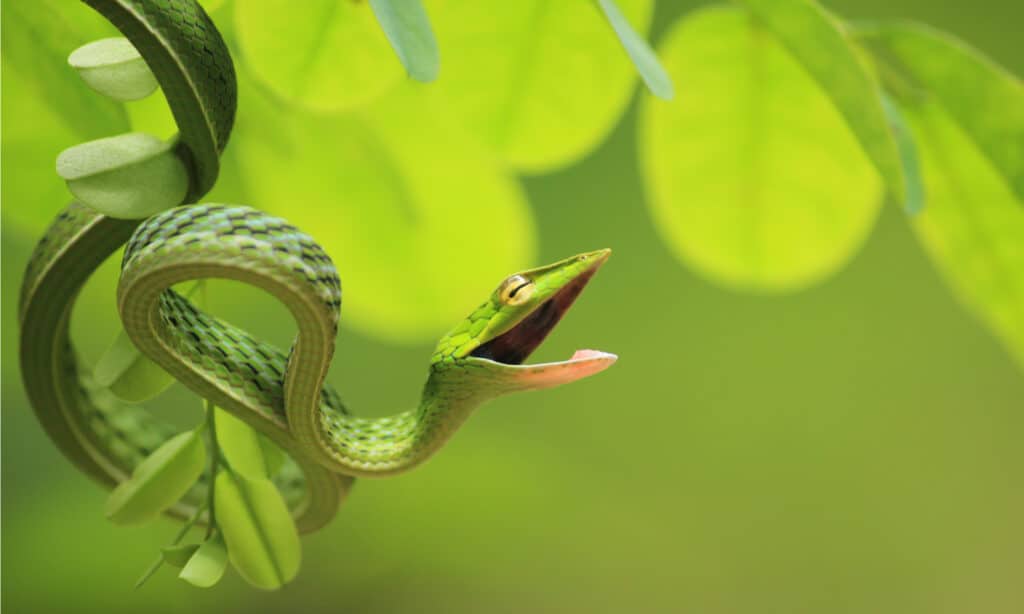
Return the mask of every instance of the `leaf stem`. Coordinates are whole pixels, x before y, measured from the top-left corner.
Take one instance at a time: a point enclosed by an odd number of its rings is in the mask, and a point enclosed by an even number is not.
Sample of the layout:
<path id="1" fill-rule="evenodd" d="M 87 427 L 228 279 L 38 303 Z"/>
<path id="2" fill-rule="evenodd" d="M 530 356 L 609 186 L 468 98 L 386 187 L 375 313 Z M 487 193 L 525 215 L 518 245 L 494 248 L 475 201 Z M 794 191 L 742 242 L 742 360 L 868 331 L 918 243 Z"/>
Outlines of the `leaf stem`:
<path id="1" fill-rule="evenodd" d="M 169 545 L 170 546 L 177 545 L 194 525 L 206 508 L 208 504 L 204 503 L 198 506 L 193 514 L 184 524 Z M 162 553 L 151 565 L 137 581 L 134 588 L 138 589 L 156 573 L 164 562 Z"/>

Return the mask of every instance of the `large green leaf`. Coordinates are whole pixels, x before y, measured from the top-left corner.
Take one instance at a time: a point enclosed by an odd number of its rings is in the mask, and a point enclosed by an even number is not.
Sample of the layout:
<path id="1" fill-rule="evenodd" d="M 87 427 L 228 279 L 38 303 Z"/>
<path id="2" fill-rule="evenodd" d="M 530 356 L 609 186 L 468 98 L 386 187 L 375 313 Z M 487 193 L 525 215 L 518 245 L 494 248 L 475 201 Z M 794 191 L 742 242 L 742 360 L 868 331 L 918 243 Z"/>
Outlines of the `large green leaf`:
<path id="1" fill-rule="evenodd" d="M 297 531 L 283 498 L 271 481 L 267 479 L 254 480 L 233 472 L 223 471 L 216 478 L 214 495 L 216 520 L 226 542 L 230 560 L 242 577 L 255 586 L 266 589 L 276 589 L 294 578 L 300 566 L 301 548 Z"/>
<path id="2" fill-rule="evenodd" d="M 929 204 L 923 213 L 914 219 L 914 226 L 937 267 L 951 284 L 960 299 L 985 321 L 1024 367 L 1024 207 L 994 162 L 936 102 L 905 106 L 904 114 L 912 120 L 920 147 Z"/>
<path id="3" fill-rule="evenodd" d="M 189 489 L 202 473 L 206 456 L 204 445 L 198 429 L 173 436 L 138 465 L 130 478 L 114 489 L 108 498 L 106 512 L 107 518 L 118 524 L 137 524 L 151 520 L 180 499 Z"/>
<path id="4" fill-rule="evenodd" d="M 592 0 L 517 0 L 513 2 L 481 2 L 477 0 L 449 0 L 431 13 L 445 61 L 444 76 L 438 83 L 453 113 L 504 160 L 516 168 L 532 172 L 547 171 L 574 161 L 598 145 L 618 120 L 633 92 L 636 72 Z M 643 34 L 651 21 L 652 0 L 619 0 L 623 16 Z"/>
<path id="5" fill-rule="evenodd" d="M 245 0 L 234 5 L 235 29 L 242 52 L 240 59 L 262 84 L 284 100 L 322 111 L 337 111 L 359 106 L 375 99 L 402 80 L 404 71 L 392 50 L 368 3 L 343 0 L 306 0 L 298 4 L 292 0 Z"/>
<path id="6" fill-rule="evenodd" d="M 883 75 L 889 75 L 910 90 L 906 94 L 913 95 L 913 90 L 925 90 L 961 128 L 965 134 L 990 161 L 994 170 L 1004 177 L 1020 202 L 1024 202 L 1024 86 L 1020 79 L 953 37 L 920 25 L 908 24 L 883 24 L 863 27 L 857 31 L 876 54 Z"/>
<path id="7" fill-rule="evenodd" d="M 432 87 L 409 83 L 356 115 L 330 117 L 305 115 L 274 105 L 254 90 L 242 89 L 247 104 L 240 108 L 235 148 L 253 206 L 283 216 L 323 244 L 338 267 L 345 290 L 343 321 L 378 337 L 401 342 L 431 341 L 461 318 L 507 273 L 531 264 L 535 242 L 532 219 L 518 184 L 452 124 L 431 113 L 428 97 Z"/>
<path id="8" fill-rule="evenodd" d="M 892 195 L 910 210 L 921 209 L 920 203 L 909 203 L 908 199 L 918 194 L 913 190 L 908 191 L 906 175 L 909 169 L 905 167 L 881 101 L 878 84 L 846 33 L 845 27 L 813 0 L 740 0 L 778 39 L 819 84 L 845 119 L 863 148 L 885 181 Z"/>
<path id="9" fill-rule="evenodd" d="M 797 289 L 821 279 L 841 267 L 866 237 L 879 208 L 881 187 L 876 175 L 842 118 L 816 83 L 758 21 L 743 11 L 716 8 L 699 11 L 675 26 L 667 36 L 661 54 L 672 77 L 687 84 L 686 100 L 670 104 L 647 100 L 642 109 L 641 150 L 652 210 L 662 235 L 682 260 L 717 282 L 742 289 L 770 291 Z"/>
<path id="10" fill-rule="evenodd" d="M 260 440 L 259 433 L 238 418 L 223 410 L 210 405 L 207 409 L 215 411 L 216 431 L 216 436 L 222 456 L 226 459 L 230 467 L 235 471 L 253 479 L 265 478 L 270 477 L 271 473 L 269 463 L 265 456 L 264 447 Z"/>
<path id="11" fill-rule="evenodd" d="M 427 14 L 419 0 L 369 0 L 370 5 L 394 50 L 411 77 L 422 82 L 429 82 L 436 79 L 440 65 L 439 50 Z"/>

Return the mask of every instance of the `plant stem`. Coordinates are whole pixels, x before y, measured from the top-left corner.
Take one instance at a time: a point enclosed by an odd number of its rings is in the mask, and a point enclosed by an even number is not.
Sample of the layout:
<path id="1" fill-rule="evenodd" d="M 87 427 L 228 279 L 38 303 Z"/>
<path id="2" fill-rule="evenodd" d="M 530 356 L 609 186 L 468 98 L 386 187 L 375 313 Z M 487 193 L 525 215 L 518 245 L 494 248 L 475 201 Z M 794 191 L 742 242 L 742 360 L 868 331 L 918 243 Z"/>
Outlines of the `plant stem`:
<path id="1" fill-rule="evenodd" d="M 207 498 L 206 507 L 208 511 L 208 519 L 206 535 L 206 539 L 209 539 L 213 533 L 216 525 L 215 516 L 214 486 L 220 459 L 219 445 L 217 441 L 215 418 L 215 408 L 208 400 L 204 400 L 204 406 L 206 410 L 206 419 L 208 434 L 210 442 L 209 453 L 210 451 L 210 460 Z"/>
<path id="2" fill-rule="evenodd" d="M 194 513 L 184 524 L 169 545 L 173 546 L 179 543 L 198 520 L 201 515 L 206 508 L 205 503 L 198 506 Z M 158 571 L 164 561 L 162 553 L 158 557 L 137 581 L 134 588 L 138 589 L 154 574 Z"/>

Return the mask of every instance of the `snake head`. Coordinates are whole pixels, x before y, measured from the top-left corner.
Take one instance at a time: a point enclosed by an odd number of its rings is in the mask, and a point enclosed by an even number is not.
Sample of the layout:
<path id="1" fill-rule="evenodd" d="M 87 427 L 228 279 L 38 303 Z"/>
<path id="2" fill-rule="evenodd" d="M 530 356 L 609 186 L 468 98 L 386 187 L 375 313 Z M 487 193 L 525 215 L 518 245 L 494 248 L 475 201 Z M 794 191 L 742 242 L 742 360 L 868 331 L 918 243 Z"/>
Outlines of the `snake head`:
<path id="1" fill-rule="evenodd" d="M 548 265 L 513 274 L 502 281 L 486 301 L 461 322 L 440 341 L 431 361 L 435 372 L 457 372 L 462 376 L 470 375 L 494 383 L 497 393 L 551 387 L 578 380 L 604 370 L 616 361 L 617 357 L 613 354 L 593 350 L 578 350 L 568 360 L 535 364 L 523 364 L 559 322 L 593 276 L 609 257 L 611 250 L 605 249 L 582 254 Z"/>

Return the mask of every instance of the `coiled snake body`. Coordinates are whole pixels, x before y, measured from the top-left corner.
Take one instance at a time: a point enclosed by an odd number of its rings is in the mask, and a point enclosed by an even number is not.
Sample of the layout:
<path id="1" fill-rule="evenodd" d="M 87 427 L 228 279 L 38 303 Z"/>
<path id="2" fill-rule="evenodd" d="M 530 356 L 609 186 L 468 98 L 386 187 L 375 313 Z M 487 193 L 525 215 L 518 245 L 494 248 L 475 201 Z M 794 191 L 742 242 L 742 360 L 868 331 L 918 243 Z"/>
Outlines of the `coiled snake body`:
<path id="1" fill-rule="evenodd" d="M 390 417 L 369 419 L 350 415 L 324 380 L 332 356 L 341 302 L 341 284 L 331 259 L 314 240 L 286 222 L 244 206 L 187 203 L 142 221 L 113 219 L 75 202 L 58 215 L 35 249 L 23 282 L 20 306 L 22 373 L 30 402 L 51 439 L 84 472 L 110 487 L 124 480 L 149 453 L 174 434 L 174 429 L 96 385 L 78 362 L 69 337 L 69 318 L 75 298 L 85 281 L 101 263 L 127 241 L 118 290 L 118 307 L 125 328 L 137 348 L 195 392 L 264 433 L 287 452 L 291 460 L 275 479 L 302 531 L 312 531 L 329 521 L 356 476 L 388 475 L 412 468 L 440 448 L 478 405 L 505 393 L 556 386 L 599 372 L 614 362 L 614 355 L 584 349 L 565 361 L 531 365 L 521 364 L 549 333 L 608 255 L 604 249 L 510 276 L 482 304 L 440 341 L 433 355 L 419 407 Z M 160 83 L 179 128 L 176 152 L 191 173 L 188 203 L 196 202 L 214 185 L 237 107 L 234 69 L 225 44 L 207 15 L 193 0 L 85 0 L 104 15 L 135 45 Z M 198 308 L 170 287 L 183 281 L 206 278 L 234 279 L 262 288 L 288 307 L 299 331 L 288 355 Z M 185 517 L 201 503 L 209 484 L 201 481 L 170 512 Z"/>

